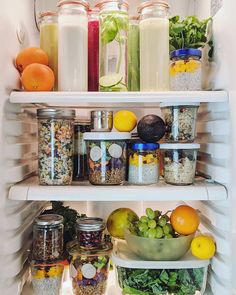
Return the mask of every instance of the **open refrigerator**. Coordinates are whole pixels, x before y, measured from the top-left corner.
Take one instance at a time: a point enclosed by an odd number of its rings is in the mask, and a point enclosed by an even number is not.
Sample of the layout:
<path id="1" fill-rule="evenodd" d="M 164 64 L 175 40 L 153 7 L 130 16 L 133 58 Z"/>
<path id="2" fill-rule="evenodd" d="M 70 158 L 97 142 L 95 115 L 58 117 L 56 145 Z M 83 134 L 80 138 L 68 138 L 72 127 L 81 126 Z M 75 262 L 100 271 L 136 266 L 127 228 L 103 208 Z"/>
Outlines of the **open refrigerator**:
<path id="1" fill-rule="evenodd" d="M 201 217 L 202 231 L 213 235 L 217 244 L 217 255 L 212 259 L 207 284 L 207 290 L 205 294 L 222 295 L 236 294 L 236 283 L 234 277 L 236 266 L 236 218 L 234 213 L 236 186 L 236 161 L 234 155 L 236 140 L 236 118 L 235 114 L 236 102 L 236 94 L 235 90 L 236 80 L 234 72 L 236 65 L 235 57 L 236 45 L 234 35 L 236 2 L 232 0 L 170 0 L 171 14 L 184 16 L 193 15 L 204 17 L 213 16 L 213 30 L 215 45 L 215 64 L 211 65 L 214 69 L 213 90 L 196 92 L 124 93 L 65 93 L 57 92 L 45 93 L 19 92 L 19 78 L 18 73 L 13 64 L 14 57 L 21 48 L 39 44 L 39 34 L 35 21 L 35 15 L 39 9 L 46 10 L 54 6 L 57 1 L 3 0 L 1 4 L 0 17 L 0 36 L 1 42 L 0 57 L 2 68 L 0 88 L 1 97 L 0 104 L 0 165 L 1 169 L 0 186 L 1 195 L 0 202 L 0 259 L 2 267 L 0 273 L 0 295 L 32 294 L 28 283 L 29 277 L 29 269 L 27 260 L 32 239 L 32 226 L 34 219 L 45 207 L 49 201 L 60 200 L 88 216 L 98 216 L 106 218 L 112 210 L 121 207 L 133 208 L 140 216 L 147 207 L 160 208 L 173 208 L 178 204 L 185 202 L 198 209 Z M 89 185 L 60 187 L 38 186 L 37 181 L 37 131 L 36 109 L 43 106 L 63 106 L 75 108 L 79 113 L 84 114 L 93 109 L 114 109 L 129 108 L 135 111 L 140 117 L 150 113 L 160 114 L 159 102 L 190 102 L 201 102 L 197 126 L 197 141 L 202 145 L 199 153 L 197 171 L 205 178 L 196 185 L 181 187 L 160 185 L 154 186 L 124 187 L 98 187 Z M 107 295 L 120 294 L 116 288 L 114 274 L 110 275 Z M 139 1 L 131 0 L 134 12 Z M 206 77 L 211 78 L 209 72 Z"/>

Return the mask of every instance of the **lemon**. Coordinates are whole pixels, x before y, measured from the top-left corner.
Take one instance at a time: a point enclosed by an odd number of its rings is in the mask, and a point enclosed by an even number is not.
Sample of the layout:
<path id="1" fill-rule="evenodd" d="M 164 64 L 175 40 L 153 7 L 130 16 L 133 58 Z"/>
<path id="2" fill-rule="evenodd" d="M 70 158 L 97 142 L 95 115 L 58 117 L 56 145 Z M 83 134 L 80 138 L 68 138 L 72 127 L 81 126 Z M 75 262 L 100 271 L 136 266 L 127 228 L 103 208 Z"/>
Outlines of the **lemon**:
<path id="1" fill-rule="evenodd" d="M 200 259 L 208 259 L 212 258 L 215 254 L 216 248 L 214 240 L 211 237 L 207 236 L 201 235 L 194 238 L 191 244 L 191 249 L 192 255 Z"/>
<path id="2" fill-rule="evenodd" d="M 127 110 L 121 110 L 116 113 L 114 117 L 114 126 L 118 131 L 123 132 L 129 132 L 133 130 L 136 126 L 137 124 L 137 119 L 136 115 L 132 112 Z"/>

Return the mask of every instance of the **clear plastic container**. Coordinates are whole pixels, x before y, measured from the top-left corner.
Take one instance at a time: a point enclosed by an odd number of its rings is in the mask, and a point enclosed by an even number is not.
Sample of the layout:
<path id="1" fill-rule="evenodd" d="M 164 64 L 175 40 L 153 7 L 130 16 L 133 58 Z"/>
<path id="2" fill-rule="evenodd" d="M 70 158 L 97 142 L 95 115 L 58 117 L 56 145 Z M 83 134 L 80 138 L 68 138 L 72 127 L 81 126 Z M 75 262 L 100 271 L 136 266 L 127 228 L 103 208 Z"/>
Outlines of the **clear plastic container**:
<path id="1" fill-rule="evenodd" d="M 127 160 L 127 142 L 131 137 L 130 133 L 126 132 L 115 132 L 107 133 L 92 132 L 84 134 L 84 139 L 86 143 L 87 150 L 87 154 L 89 170 L 89 180 L 91 184 L 98 185 L 117 185 L 122 184 L 125 180 L 126 176 Z"/>
<path id="2" fill-rule="evenodd" d="M 159 176 L 159 164 L 157 151 L 159 147 L 159 144 L 151 143 L 134 143 L 131 147 L 129 154 L 129 173 L 128 182 L 132 184 L 137 184 L 141 185 L 150 184 L 154 184 L 158 182 Z"/>
<path id="3" fill-rule="evenodd" d="M 165 141 L 168 142 L 177 142 L 184 143 L 193 142 L 195 138 L 196 134 L 196 126 L 197 114 L 200 103 L 161 103 L 160 106 L 162 110 L 163 115 L 166 126 Z"/>
<path id="4" fill-rule="evenodd" d="M 201 58 L 202 54 L 201 50 L 188 48 L 186 49 L 182 49 L 176 50 L 171 53 L 170 74 L 170 82 L 171 90 L 176 91 L 198 91 L 202 90 L 202 71 Z"/>
<path id="5" fill-rule="evenodd" d="M 161 144 L 159 149 L 163 150 L 163 156 L 162 154 L 164 165 L 164 178 L 165 182 L 170 184 L 177 185 L 189 185 L 193 183 L 195 178 L 196 167 L 197 157 L 197 152 L 200 147 L 200 144 L 189 144 Z"/>
<path id="6" fill-rule="evenodd" d="M 134 254 L 130 252 L 125 243 L 119 243 L 112 256 L 111 259 L 116 268 L 117 281 L 117 287 L 123 295 L 146 294 L 154 294 L 154 290 L 158 290 L 156 294 L 169 295 L 181 294 L 188 295 L 199 295 L 204 294 L 206 288 L 209 260 L 198 260 L 190 255 L 190 252 L 180 260 L 176 261 L 146 261 L 139 258 Z"/>

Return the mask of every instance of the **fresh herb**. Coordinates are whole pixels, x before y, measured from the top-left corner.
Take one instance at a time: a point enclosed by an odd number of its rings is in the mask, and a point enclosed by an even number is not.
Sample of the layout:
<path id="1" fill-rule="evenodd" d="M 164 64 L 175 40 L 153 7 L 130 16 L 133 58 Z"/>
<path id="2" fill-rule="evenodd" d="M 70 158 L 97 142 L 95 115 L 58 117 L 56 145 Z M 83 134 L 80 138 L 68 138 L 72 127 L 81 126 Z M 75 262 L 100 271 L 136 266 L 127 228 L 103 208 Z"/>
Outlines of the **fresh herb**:
<path id="1" fill-rule="evenodd" d="M 213 58 L 213 53 L 214 47 L 212 39 L 208 40 L 206 34 L 207 36 L 207 27 L 212 18 L 209 18 L 201 21 L 195 16 L 191 16 L 184 18 L 186 19 L 181 20 L 179 16 L 175 16 L 170 19 L 170 51 L 185 48 L 196 48 L 196 49 L 205 47 L 207 44 L 210 48 L 209 53 L 209 58 Z"/>
<path id="2" fill-rule="evenodd" d="M 123 294 L 142 295 L 163 295 L 169 293 L 173 293 L 176 295 L 194 295 L 197 291 L 201 291 L 202 288 L 205 269 L 204 268 L 192 269 L 174 269 L 169 270 L 139 269 L 129 269 L 118 267 L 118 278 L 120 286 L 123 290 Z"/>

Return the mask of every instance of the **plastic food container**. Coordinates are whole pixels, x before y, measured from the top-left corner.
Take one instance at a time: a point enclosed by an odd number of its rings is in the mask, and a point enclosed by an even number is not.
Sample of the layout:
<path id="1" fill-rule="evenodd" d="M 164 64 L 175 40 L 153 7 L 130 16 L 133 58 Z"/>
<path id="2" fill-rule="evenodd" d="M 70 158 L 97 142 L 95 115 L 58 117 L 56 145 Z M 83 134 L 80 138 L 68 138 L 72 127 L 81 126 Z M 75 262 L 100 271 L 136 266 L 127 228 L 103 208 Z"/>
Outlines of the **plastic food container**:
<path id="1" fill-rule="evenodd" d="M 193 142 L 195 138 L 196 132 L 196 125 L 197 113 L 200 103 L 161 103 L 160 106 L 162 110 L 163 115 L 166 126 L 165 141 L 168 142 L 179 142 L 184 143 Z"/>
<path id="2" fill-rule="evenodd" d="M 178 91 L 198 91 L 202 89 L 202 66 L 200 61 L 202 54 L 201 50 L 188 48 L 190 49 L 182 49 L 176 50 L 171 53 L 170 76 L 170 82 L 171 90 Z"/>
<path id="3" fill-rule="evenodd" d="M 204 294 L 206 287 L 208 266 L 209 264 L 209 260 L 198 260 L 194 258 L 188 253 L 182 260 L 176 261 L 145 261 L 138 258 L 135 254 L 131 253 L 125 244 L 118 244 L 118 248 L 114 251 L 111 259 L 116 268 L 117 282 L 117 287 L 123 295 L 144 294 L 154 294 L 154 289 L 160 292 L 155 294 L 171 295 L 179 294 L 190 295 L 197 295 Z"/>
<path id="4" fill-rule="evenodd" d="M 197 156 L 197 152 L 200 147 L 200 144 L 189 144 L 161 144 L 160 147 L 163 151 L 164 171 L 164 178 L 165 182 L 170 184 L 177 185 L 189 185 L 193 183 L 195 178 L 196 166 Z"/>
<path id="5" fill-rule="evenodd" d="M 142 185 L 149 184 L 154 184 L 158 182 L 159 174 L 159 164 L 157 151 L 159 147 L 159 144 L 151 143 L 134 143 L 131 147 L 129 154 L 129 177 L 128 179 L 129 183 Z"/>
<path id="6" fill-rule="evenodd" d="M 147 260 L 166 261 L 178 260 L 183 257 L 190 248 L 191 243 L 194 237 L 194 234 L 186 236 L 182 236 L 177 238 L 161 239 L 154 239 L 146 238 L 138 236 L 131 234 L 126 228 L 125 233 L 125 239 L 127 243 L 128 248 L 137 255 L 137 256 Z"/>
<path id="7" fill-rule="evenodd" d="M 117 185 L 122 184 L 125 180 L 126 176 L 127 158 L 127 142 L 131 137 L 130 133 L 126 132 L 117 132 L 105 133 L 92 132 L 84 134 L 84 139 L 86 143 L 87 150 L 87 154 L 89 170 L 89 180 L 91 184 L 98 185 Z"/>

